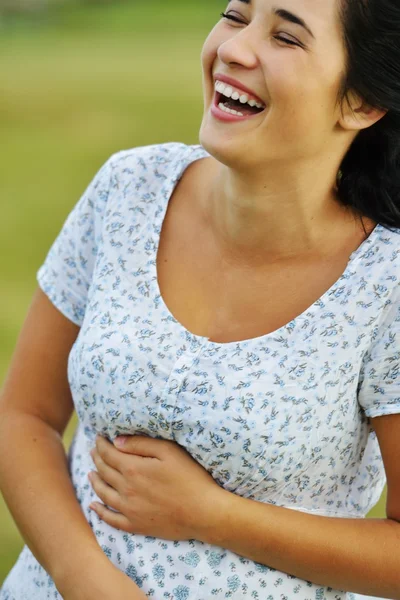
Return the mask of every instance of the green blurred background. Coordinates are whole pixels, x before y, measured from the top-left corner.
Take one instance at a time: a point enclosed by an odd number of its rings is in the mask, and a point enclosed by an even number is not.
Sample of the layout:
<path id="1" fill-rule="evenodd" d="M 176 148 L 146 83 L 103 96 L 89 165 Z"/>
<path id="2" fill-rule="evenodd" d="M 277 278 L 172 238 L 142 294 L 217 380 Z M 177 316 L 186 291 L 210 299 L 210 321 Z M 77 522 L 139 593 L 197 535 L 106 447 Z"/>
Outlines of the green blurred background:
<path id="1" fill-rule="evenodd" d="M 0 182 L 4 213 L 0 226 L 0 385 L 2 385 L 19 332 L 36 286 L 36 273 L 68 214 L 96 172 L 111 154 L 119 150 L 147 144 L 180 141 L 191 144 L 198 143 L 198 134 L 203 112 L 200 53 L 203 42 L 226 6 L 225 0 L 194 2 L 172 0 L 118 1 L 0 0 L 0 117 L 2 142 L 0 148 Z M 0 586 L 24 544 L 0 496 Z M 383 497 L 370 516 L 384 517 L 385 501 Z M 68 448 L 76 422 L 74 417 L 66 433 L 65 443 Z"/>

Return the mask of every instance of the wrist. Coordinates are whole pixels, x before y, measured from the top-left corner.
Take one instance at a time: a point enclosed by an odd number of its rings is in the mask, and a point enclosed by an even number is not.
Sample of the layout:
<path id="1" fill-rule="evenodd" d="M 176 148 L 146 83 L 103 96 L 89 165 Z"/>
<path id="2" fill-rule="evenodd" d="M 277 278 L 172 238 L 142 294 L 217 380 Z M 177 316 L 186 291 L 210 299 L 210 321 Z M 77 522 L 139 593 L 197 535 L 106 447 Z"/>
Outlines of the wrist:
<path id="1" fill-rule="evenodd" d="M 66 563 L 56 565 L 50 574 L 58 590 L 62 596 L 67 598 L 71 596 L 74 591 L 74 588 L 78 587 L 82 590 L 86 589 L 91 590 L 93 586 L 98 585 L 99 580 L 116 568 L 106 556 L 98 545 L 92 550 L 87 551 L 84 555 L 80 554 L 75 561 L 69 561 Z"/>
<path id="2" fill-rule="evenodd" d="M 101 559 L 93 563 L 86 563 L 83 569 L 75 570 L 73 576 L 71 571 L 69 571 L 69 577 L 63 579 L 64 582 L 59 590 L 64 600 L 120 600 L 123 598 L 129 598 L 129 600 L 146 600 L 147 596 L 130 578 L 107 559 L 104 563 Z"/>
<path id="3" fill-rule="evenodd" d="M 228 531 L 232 528 L 237 516 L 237 502 L 243 499 L 233 493 L 222 488 L 218 488 L 213 496 L 205 505 L 207 506 L 205 516 L 201 521 L 200 530 L 196 538 L 205 543 L 221 547 L 226 547 L 225 544 L 228 537 Z"/>

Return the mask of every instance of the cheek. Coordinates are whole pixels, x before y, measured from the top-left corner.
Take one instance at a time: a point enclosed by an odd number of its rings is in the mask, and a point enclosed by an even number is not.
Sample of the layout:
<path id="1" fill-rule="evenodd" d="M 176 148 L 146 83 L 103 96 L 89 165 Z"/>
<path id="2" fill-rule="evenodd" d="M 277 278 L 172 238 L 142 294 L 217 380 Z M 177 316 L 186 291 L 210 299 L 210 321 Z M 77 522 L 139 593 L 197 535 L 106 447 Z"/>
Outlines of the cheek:
<path id="1" fill-rule="evenodd" d="M 268 67 L 265 78 L 270 88 L 270 92 L 275 101 L 275 103 L 288 108 L 290 106 L 307 99 L 307 95 L 312 93 L 311 89 L 314 85 L 309 86 L 310 80 L 310 75 L 295 59 L 289 60 L 282 52 L 279 57 L 275 56 L 275 60 L 269 60 Z M 288 51 L 289 55 L 293 51 Z"/>
<path id="2" fill-rule="evenodd" d="M 316 73 L 308 71 L 295 65 L 281 64 L 277 62 L 270 66 L 268 75 L 275 114 L 282 117 L 283 130 L 288 130 L 292 139 L 296 131 L 300 134 L 302 130 L 311 127 L 318 130 L 320 126 L 315 124 L 323 122 L 332 112 L 332 99 L 328 83 L 324 83 L 324 79 L 316 77 Z"/>
<path id="3" fill-rule="evenodd" d="M 336 105 L 336 99 L 342 76 L 340 60 L 335 56 L 333 57 L 325 54 L 317 60 L 309 61 L 308 65 L 304 64 L 298 65 L 298 68 L 286 73 L 287 77 L 287 82 L 282 76 L 282 80 L 284 87 L 282 93 L 288 99 L 292 98 L 293 104 L 298 104 L 298 108 L 304 120 L 307 115 L 315 121 L 320 121 L 322 128 L 324 120 L 328 126 L 332 124 L 331 120 L 334 116 Z"/>
<path id="4" fill-rule="evenodd" d="M 223 42 L 224 41 L 221 37 L 221 33 L 217 24 L 211 31 L 204 43 L 201 53 L 201 61 L 203 69 L 203 73 L 206 75 L 210 75 L 212 67 L 218 56 L 218 49 Z"/>

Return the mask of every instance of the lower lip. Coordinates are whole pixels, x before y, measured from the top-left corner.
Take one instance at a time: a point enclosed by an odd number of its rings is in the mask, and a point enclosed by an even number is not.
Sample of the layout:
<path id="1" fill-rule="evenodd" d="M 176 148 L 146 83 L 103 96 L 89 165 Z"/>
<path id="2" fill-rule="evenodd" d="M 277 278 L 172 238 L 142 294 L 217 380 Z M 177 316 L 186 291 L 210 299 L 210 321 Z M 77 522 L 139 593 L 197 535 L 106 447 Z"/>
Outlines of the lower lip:
<path id="1" fill-rule="evenodd" d="M 213 103 L 211 107 L 211 112 L 213 116 L 219 120 L 227 122 L 236 122 L 243 121 L 257 117 L 261 115 L 265 112 L 265 108 L 263 111 L 257 113 L 241 116 L 232 114 L 225 112 L 219 108 L 218 103 L 219 98 L 221 94 L 215 93 L 214 96 Z"/>

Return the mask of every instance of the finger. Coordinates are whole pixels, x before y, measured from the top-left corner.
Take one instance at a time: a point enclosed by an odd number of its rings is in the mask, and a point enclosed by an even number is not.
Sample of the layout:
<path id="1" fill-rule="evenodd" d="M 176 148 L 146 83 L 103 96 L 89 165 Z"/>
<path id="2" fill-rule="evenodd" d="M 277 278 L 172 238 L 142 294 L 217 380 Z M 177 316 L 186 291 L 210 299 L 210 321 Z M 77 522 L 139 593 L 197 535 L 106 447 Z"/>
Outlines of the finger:
<path id="1" fill-rule="evenodd" d="M 94 463 L 101 478 L 104 481 L 116 490 L 120 490 L 123 483 L 123 478 L 120 472 L 105 463 L 96 449 L 91 451 L 91 455 Z"/>
<path id="2" fill-rule="evenodd" d="M 155 458 L 161 460 L 165 457 L 166 453 L 171 449 L 172 442 L 168 440 L 156 439 L 146 436 L 135 435 L 133 436 L 125 436 L 117 437 L 114 442 L 119 451 L 130 454 L 132 454 L 143 457 Z"/>
<path id="3" fill-rule="evenodd" d="M 121 498 L 118 492 L 113 488 L 104 482 L 96 472 L 91 472 L 89 475 L 89 479 L 94 490 L 97 496 L 107 505 L 119 511 L 121 506 Z"/>
<path id="4" fill-rule="evenodd" d="M 93 510 L 94 510 L 99 517 L 108 524 L 113 527 L 130 533 L 134 533 L 132 526 L 129 520 L 123 515 L 110 510 L 105 506 L 97 502 L 92 504 L 88 507 Z"/>
<path id="5" fill-rule="evenodd" d="M 114 445 L 101 436 L 96 437 L 96 447 L 97 451 L 104 462 L 108 465 L 121 473 L 123 469 L 123 466 L 125 457 L 119 450 L 114 447 Z"/>

